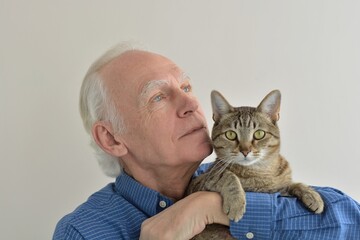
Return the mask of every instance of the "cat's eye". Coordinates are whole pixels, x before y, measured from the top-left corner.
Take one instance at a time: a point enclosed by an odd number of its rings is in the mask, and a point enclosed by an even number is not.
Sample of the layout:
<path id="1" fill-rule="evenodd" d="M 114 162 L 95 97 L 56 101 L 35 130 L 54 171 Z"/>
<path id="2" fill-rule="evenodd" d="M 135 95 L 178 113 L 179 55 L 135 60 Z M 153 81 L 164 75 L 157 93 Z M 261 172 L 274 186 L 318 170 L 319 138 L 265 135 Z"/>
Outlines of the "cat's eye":
<path id="1" fill-rule="evenodd" d="M 253 135 L 256 140 L 260 140 L 264 138 L 266 134 L 265 131 L 261 130 L 257 130 L 254 134 L 255 135 Z"/>
<path id="2" fill-rule="evenodd" d="M 237 135 L 234 131 L 230 130 L 225 132 L 225 137 L 230 140 L 232 141 L 236 139 L 237 137 Z"/>

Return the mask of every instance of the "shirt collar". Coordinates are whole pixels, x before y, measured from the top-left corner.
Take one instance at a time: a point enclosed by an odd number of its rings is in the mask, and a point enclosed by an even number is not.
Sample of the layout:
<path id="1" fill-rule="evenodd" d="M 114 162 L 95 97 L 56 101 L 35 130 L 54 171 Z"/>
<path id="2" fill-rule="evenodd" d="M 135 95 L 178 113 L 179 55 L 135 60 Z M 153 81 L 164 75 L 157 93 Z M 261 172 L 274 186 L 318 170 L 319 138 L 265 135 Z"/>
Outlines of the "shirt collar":
<path id="1" fill-rule="evenodd" d="M 115 191 L 133 205 L 150 217 L 155 215 L 173 204 L 173 201 L 156 191 L 146 187 L 124 172 L 122 172 L 121 175 L 116 178 L 115 185 Z"/>

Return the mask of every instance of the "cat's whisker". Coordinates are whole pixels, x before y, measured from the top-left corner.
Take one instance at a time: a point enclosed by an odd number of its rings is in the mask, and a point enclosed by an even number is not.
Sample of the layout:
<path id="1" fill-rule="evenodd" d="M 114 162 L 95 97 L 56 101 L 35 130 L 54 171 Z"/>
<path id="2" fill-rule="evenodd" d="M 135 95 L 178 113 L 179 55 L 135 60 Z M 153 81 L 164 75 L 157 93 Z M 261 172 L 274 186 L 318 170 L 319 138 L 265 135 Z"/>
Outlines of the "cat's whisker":
<path id="1" fill-rule="evenodd" d="M 232 164 L 233 161 L 232 161 L 228 159 L 226 159 L 218 158 L 218 160 L 214 166 L 211 170 L 210 172 L 212 173 L 214 171 L 216 172 L 212 175 L 217 178 L 218 177 L 228 168 L 230 164 Z"/>
<path id="2" fill-rule="evenodd" d="M 205 184 L 209 181 L 211 181 L 211 178 L 216 178 L 226 169 L 228 165 L 227 166 L 226 162 L 219 159 L 219 160 L 214 162 L 214 163 L 210 168 L 208 171 L 204 181 L 203 181 L 201 185 L 201 189 L 203 189 L 205 188 Z"/>
<path id="3" fill-rule="evenodd" d="M 217 160 L 212 168 L 211 167 L 210 173 L 216 172 L 214 173 L 217 174 L 218 174 L 222 172 L 226 169 L 227 165 L 225 161 L 223 161 L 220 159 L 218 159 L 218 162 Z"/>
<path id="4" fill-rule="evenodd" d="M 280 91 L 272 91 L 263 99 L 258 107 L 234 107 L 230 105 L 222 95 L 215 91 L 212 94 L 212 104 L 214 112 L 213 116 L 215 123 L 212 132 L 212 142 L 217 158 L 213 164 L 194 186 L 199 190 L 215 191 L 220 192 L 223 198 L 223 206 L 224 212 L 232 219 L 236 214 L 239 220 L 243 215 L 246 200 L 244 191 L 265 192 L 273 193 L 281 190 L 286 195 L 294 195 L 304 202 L 306 206 L 317 213 L 322 212 L 324 204 L 319 194 L 310 187 L 304 184 L 298 183 L 293 183 L 291 177 L 291 170 L 287 161 L 280 154 L 280 138 L 278 127 L 276 123 L 279 119 L 280 97 Z M 202 238 L 194 238 L 197 239 L 218 239 L 225 234 L 222 232 L 206 231 L 212 227 L 210 225 L 201 234 Z M 198 189 L 199 184 L 203 187 Z M 311 195 L 311 199 L 306 196 Z"/>

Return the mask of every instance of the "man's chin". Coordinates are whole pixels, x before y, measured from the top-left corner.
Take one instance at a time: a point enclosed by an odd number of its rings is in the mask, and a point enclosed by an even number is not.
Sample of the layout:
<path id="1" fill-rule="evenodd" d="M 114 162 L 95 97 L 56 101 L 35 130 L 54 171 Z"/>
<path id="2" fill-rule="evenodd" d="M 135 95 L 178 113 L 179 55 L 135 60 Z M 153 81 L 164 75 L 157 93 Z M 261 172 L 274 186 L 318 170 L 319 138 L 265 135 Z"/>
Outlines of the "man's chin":
<path id="1" fill-rule="evenodd" d="M 212 145 L 208 143 L 204 143 L 200 145 L 195 149 L 193 151 L 193 156 L 191 156 L 194 160 L 194 162 L 200 162 L 200 163 L 206 158 L 212 154 L 213 150 Z M 191 152 L 190 153 L 191 155 Z"/>

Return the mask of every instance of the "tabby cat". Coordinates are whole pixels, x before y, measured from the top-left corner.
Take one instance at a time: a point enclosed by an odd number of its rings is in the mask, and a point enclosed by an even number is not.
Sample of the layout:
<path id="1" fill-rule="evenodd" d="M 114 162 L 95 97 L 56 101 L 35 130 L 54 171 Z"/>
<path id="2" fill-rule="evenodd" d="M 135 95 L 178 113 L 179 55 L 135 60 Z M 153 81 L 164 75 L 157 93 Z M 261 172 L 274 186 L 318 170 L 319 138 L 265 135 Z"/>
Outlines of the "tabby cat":
<path id="1" fill-rule="evenodd" d="M 280 155 L 280 137 L 278 125 L 281 96 L 279 90 L 274 90 L 263 99 L 257 108 L 251 107 L 232 107 L 218 91 L 212 91 L 211 96 L 214 124 L 212 131 L 212 141 L 217 158 L 207 172 L 194 179 L 189 185 L 188 194 L 202 190 L 219 192 L 223 199 L 223 210 L 231 220 L 238 221 L 242 218 L 246 207 L 245 191 L 273 193 L 278 192 L 285 196 L 296 196 L 311 211 L 318 213 L 323 212 L 324 204 L 322 198 L 313 188 L 301 183 L 293 183 L 291 175 L 291 170 L 287 160 Z M 216 224 L 207 226 L 203 232 L 193 238 L 197 240 L 204 239 L 235 239 L 230 235 L 228 227 Z"/>

